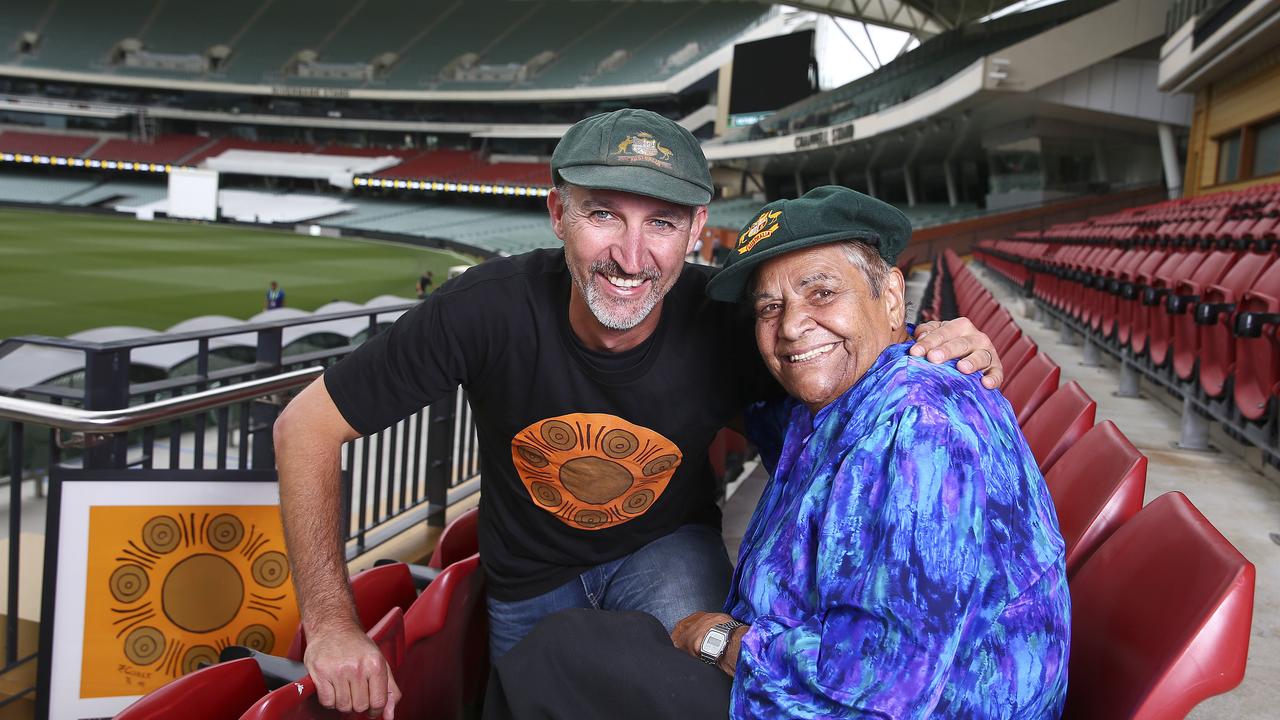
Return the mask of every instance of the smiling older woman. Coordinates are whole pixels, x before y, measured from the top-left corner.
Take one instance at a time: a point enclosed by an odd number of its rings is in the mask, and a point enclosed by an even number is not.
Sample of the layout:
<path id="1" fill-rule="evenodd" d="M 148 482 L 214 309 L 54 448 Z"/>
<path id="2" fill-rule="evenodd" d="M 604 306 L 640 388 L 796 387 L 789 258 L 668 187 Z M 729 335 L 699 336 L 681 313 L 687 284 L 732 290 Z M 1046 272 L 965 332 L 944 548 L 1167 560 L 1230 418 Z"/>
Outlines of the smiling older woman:
<path id="1" fill-rule="evenodd" d="M 757 345 L 768 367 L 790 394 L 788 427 L 778 466 L 745 533 L 731 590 L 722 613 L 695 613 L 678 624 L 664 648 L 664 634 L 641 616 L 579 612 L 551 618 L 497 669 L 498 716 L 577 717 L 595 716 L 780 718 L 909 717 L 1058 718 L 1065 696 L 1070 611 L 1062 540 L 1049 494 L 1007 401 L 949 364 L 935 365 L 909 355 L 902 274 L 890 265 L 911 234 L 907 219 L 893 207 L 845 188 L 823 187 L 797 200 L 774 202 L 741 234 L 736 253 L 707 287 L 711 298 L 748 301 L 755 308 Z M 557 687 L 551 703 L 538 688 Z"/>

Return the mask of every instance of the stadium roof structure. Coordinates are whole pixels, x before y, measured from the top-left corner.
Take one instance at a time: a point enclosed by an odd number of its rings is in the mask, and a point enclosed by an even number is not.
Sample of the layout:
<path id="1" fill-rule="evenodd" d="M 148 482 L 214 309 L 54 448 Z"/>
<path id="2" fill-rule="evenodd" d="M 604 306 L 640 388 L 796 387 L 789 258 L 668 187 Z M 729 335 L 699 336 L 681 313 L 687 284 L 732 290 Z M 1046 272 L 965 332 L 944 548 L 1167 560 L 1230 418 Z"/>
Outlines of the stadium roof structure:
<path id="1" fill-rule="evenodd" d="M 767 4 L 783 5 L 902 30 L 922 38 L 960 27 L 1016 3 L 1020 0 L 778 0 L 759 0 Z"/>

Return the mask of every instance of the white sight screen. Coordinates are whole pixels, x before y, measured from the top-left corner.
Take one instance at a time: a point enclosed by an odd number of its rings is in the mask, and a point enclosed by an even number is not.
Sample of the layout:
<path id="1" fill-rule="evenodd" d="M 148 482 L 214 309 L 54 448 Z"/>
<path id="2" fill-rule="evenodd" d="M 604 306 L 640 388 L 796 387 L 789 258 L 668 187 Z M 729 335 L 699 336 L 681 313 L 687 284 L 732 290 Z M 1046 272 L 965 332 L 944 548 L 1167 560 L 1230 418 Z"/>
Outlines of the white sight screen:
<path id="1" fill-rule="evenodd" d="M 219 175 L 218 171 L 199 169 L 173 169 L 168 176 L 168 216 L 176 218 L 206 220 L 215 221 L 218 216 L 218 185 Z"/>

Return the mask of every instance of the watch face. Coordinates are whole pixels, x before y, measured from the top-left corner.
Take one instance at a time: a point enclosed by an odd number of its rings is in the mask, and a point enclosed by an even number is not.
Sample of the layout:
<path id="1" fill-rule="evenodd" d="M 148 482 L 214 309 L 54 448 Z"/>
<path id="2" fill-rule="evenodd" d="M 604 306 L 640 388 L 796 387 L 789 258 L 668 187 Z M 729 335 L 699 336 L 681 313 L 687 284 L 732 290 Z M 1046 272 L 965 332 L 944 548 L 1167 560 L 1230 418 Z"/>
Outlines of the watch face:
<path id="1" fill-rule="evenodd" d="M 719 628 L 713 628 L 708 633 L 703 642 L 701 650 L 704 654 L 716 656 L 723 652 L 727 639 L 727 634 Z"/>

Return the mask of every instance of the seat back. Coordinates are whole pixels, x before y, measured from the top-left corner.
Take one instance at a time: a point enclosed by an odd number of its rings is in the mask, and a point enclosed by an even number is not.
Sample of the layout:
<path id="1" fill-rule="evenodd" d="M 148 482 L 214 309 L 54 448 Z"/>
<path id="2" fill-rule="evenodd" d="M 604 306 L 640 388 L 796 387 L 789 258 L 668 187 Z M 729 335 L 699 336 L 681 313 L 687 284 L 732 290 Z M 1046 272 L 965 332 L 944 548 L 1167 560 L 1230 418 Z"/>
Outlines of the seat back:
<path id="1" fill-rule="evenodd" d="M 185 720 L 222 720 L 239 717 L 268 692 L 258 665 L 252 658 L 243 658 L 206 667 L 178 678 L 144 696 L 116 715 L 116 720 L 171 720 L 176 717 Z"/>
<path id="2" fill-rule="evenodd" d="M 1072 381 L 1060 387 L 1029 418 L 1023 429 L 1024 434 L 1042 473 L 1046 473 L 1062 455 L 1093 427 L 1097 405 L 1076 381 Z"/>
<path id="3" fill-rule="evenodd" d="M 484 575 L 480 569 L 478 554 L 449 566 L 432 582 L 406 614 L 406 652 L 397 672 L 397 681 L 403 695 L 396 711 L 397 717 L 453 719 L 461 717 L 464 705 L 477 699 L 487 673 L 486 643 L 475 644 L 477 629 L 485 625 L 474 620 L 483 615 Z"/>
<path id="4" fill-rule="evenodd" d="M 1130 345 L 1135 319 L 1141 316 L 1141 305 L 1140 301 L 1142 290 L 1150 285 L 1157 269 L 1168 258 L 1168 252 L 1161 249 L 1154 249 L 1149 251 L 1141 263 L 1132 270 L 1130 277 L 1131 289 L 1127 296 L 1122 296 L 1118 303 L 1117 337 L 1122 346 Z"/>
<path id="5" fill-rule="evenodd" d="M 1271 254 L 1245 253 L 1240 255 L 1221 280 L 1205 289 L 1201 298 L 1201 303 L 1218 304 L 1231 308 L 1220 312 L 1215 323 L 1207 325 L 1198 325 L 1199 332 L 1200 360 L 1199 384 L 1207 396 L 1216 398 L 1223 394 L 1234 370 L 1235 350 L 1232 333 L 1235 314 L 1235 306 L 1243 295 L 1274 259 Z"/>
<path id="6" fill-rule="evenodd" d="M 1023 335 L 1013 341 L 1007 352 L 999 353 L 1004 363 L 1006 379 L 1012 379 L 1021 369 L 1037 352 L 1037 346 L 1028 336 Z"/>
<path id="7" fill-rule="evenodd" d="M 344 712 L 325 708 L 319 703 L 313 679 L 308 675 L 299 681 L 283 686 L 261 698 L 241 716 L 241 720 L 368 720 L 366 713 Z M 405 646 L 405 628 L 403 611 L 398 607 L 393 607 L 368 633 L 380 650 L 394 673 L 403 659 Z"/>
<path id="8" fill-rule="evenodd" d="M 1061 370 L 1045 353 L 1038 353 L 1025 363 L 1015 376 L 1008 380 L 1002 388 L 1002 392 L 1013 408 L 1019 424 L 1023 426 L 1035 411 L 1057 388 Z"/>
<path id="9" fill-rule="evenodd" d="M 1010 321 L 1004 325 L 1004 327 L 996 330 L 996 334 L 991 335 L 993 345 L 997 353 L 1002 356 L 1010 349 L 1015 341 L 1022 336 L 1022 329 L 1014 322 Z"/>
<path id="10" fill-rule="evenodd" d="M 393 607 L 405 611 L 416 599 L 418 594 L 408 566 L 403 563 L 393 563 L 363 570 L 351 578 L 351 588 L 358 618 L 366 632 L 386 616 Z M 300 624 L 287 655 L 290 659 L 302 660 L 306 648 L 306 639 L 304 630 Z"/>
<path id="11" fill-rule="evenodd" d="M 1235 687 L 1243 678 L 1250 634 L 1255 580 L 1255 567 L 1237 551 L 1181 493 L 1171 492 L 1156 498 L 1109 538 L 1071 580 L 1072 634 L 1068 692 L 1063 716 L 1066 720 L 1157 719 L 1183 718 L 1202 700 Z"/>
<path id="12" fill-rule="evenodd" d="M 1147 304 L 1143 293 L 1139 293 L 1133 312 L 1132 327 L 1130 338 L 1130 347 L 1136 356 L 1147 352 L 1149 339 L 1154 329 L 1154 325 L 1158 318 L 1157 310 L 1160 316 L 1164 315 L 1162 304 L 1151 305 Z M 1185 258 L 1184 253 L 1168 252 L 1163 258 L 1159 266 L 1150 274 L 1141 278 L 1144 287 L 1157 291 L 1167 289 L 1171 278 Z"/>
<path id="13" fill-rule="evenodd" d="M 1067 546 L 1067 577 L 1072 576 L 1079 568 L 1115 530 L 1136 514 L 1142 506 L 1148 460 L 1109 419 L 1095 426 L 1065 452 L 1045 475 L 1046 484 L 1054 501 L 1060 529 Z"/>
<path id="14" fill-rule="evenodd" d="M 442 569 L 479 552 L 478 531 L 479 508 L 472 508 L 459 515 L 445 527 L 427 563 L 431 568 Z M 406 605 L 403 609 L 408 610 Z"/>
<path id="15" fill-rule="evenodd" d="M 1193 377 L 1197 364 L 1200 346 L 1199 326 L 1195 323 L 1193 310 L 1189 310 L 1174 317 L 1173 366 L 1178 379 L 1188 380 Z M 1190 277 L 1176 283 L 1173 292 L 1177 296 L 1199 299 L 1207 287 L 1218 282 L 1231 266 L 1236 257 L 1235 253 L 1219 250 L 1210 253 Z"/>
<path id="16" fill-rule="evenodd" d="M 1179 282 L 1190 279 L 1208 255 L 1204 250 L 1194 250 L 1182 255 L 1178 264 L 1165 276 L 1158 272 L 1155 281 L 1157 288 L 1165 293 L 1155 305 L 1149 307 L 1149 330 L 1148 351 L 1152 364 L 1157 367 L 1163 366 L 1168 362 L 1173 341 L 1174 323 L 1175 316 L 1168 312 L 1166 305 L 1168 295 L 1173 293 Z"/>
<path id="17" fill-rule="evenodd" d="M 1270 403 L 1280 379 L 1280 354 L 1277 350 L 1276 325 L 1272 323 L 1257 323 L 1262 331 L 1259 337 L 1235 336 L 1235 360 L 1233 393 L 1236 406 L 1242 415 L 1249 420 L 1257 421 L 1266 418 Z M 1272 263 L 1242 296 L 1238 305 L 1238 313 L 1257 313 L 1270 316 L 1272 321 L 1280 312 L 1280 263 Z"/>

